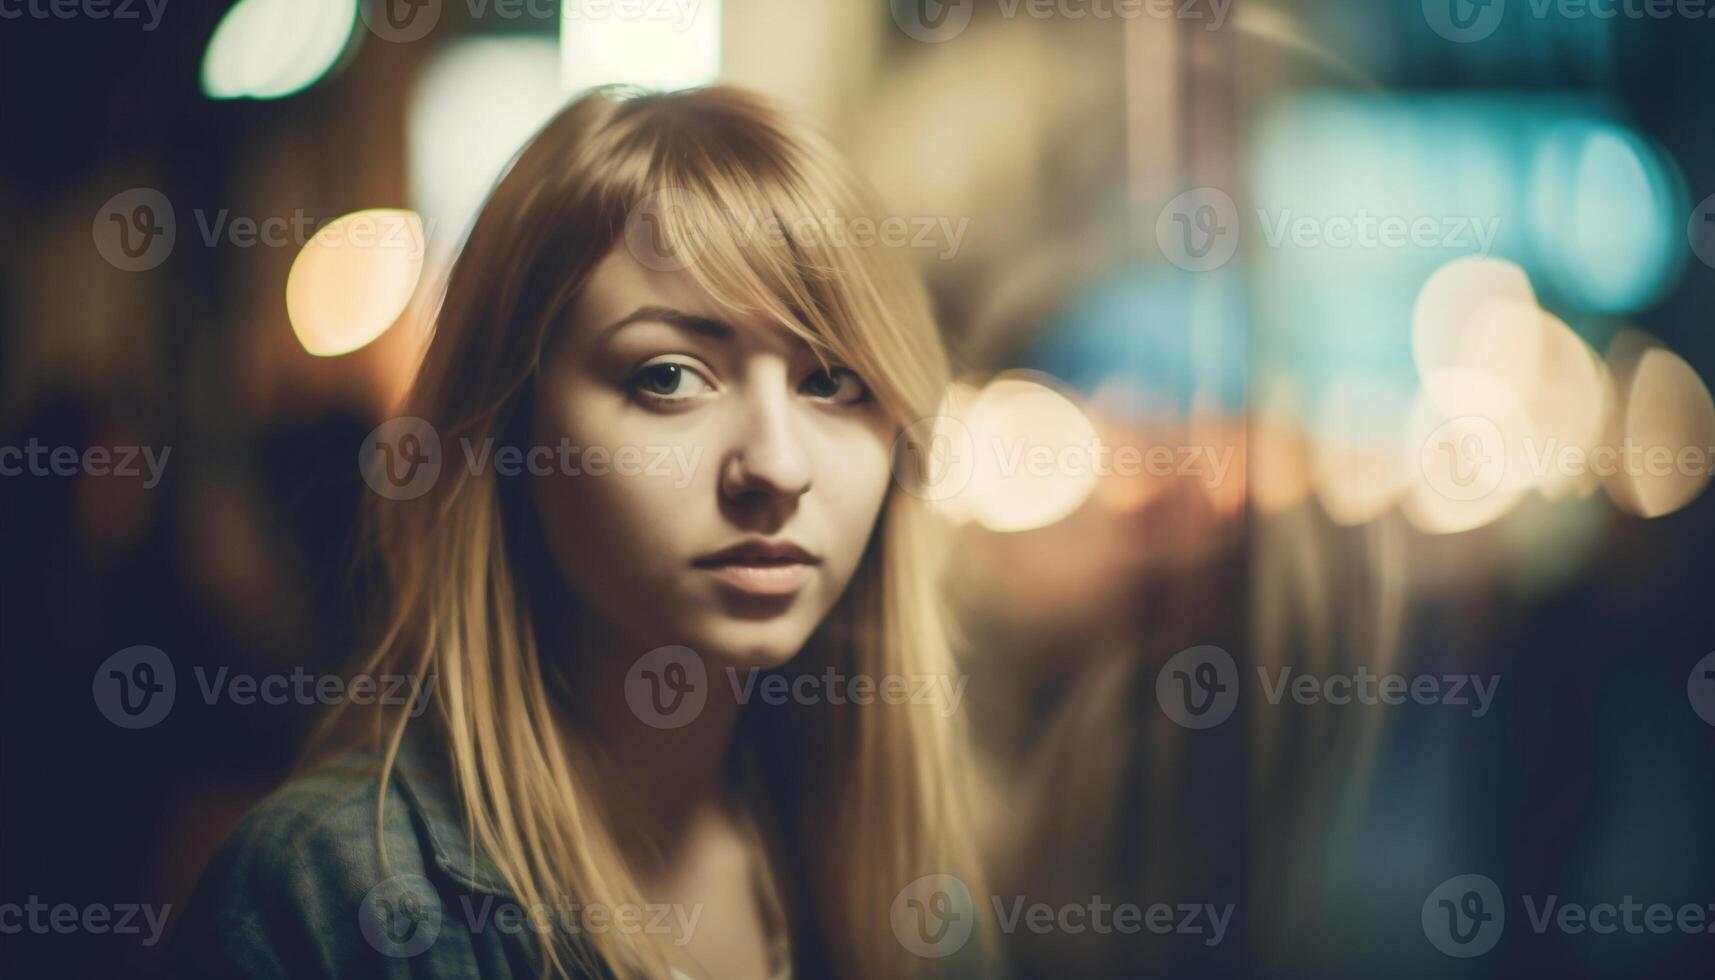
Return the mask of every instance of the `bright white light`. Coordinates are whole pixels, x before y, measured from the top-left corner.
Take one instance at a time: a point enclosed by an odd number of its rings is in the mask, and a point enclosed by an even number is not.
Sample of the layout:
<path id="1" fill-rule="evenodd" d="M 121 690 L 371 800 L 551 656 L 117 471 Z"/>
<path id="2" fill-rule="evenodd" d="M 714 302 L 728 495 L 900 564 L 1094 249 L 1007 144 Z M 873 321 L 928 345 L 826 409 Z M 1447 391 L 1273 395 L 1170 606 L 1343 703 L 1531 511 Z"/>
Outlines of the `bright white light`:
<path id="1" fill-rule="evenodd" d="M 1425 389 L 1415 401 L 1404 453 L 1408 461 L 1408 484 L 1401 502 L 1404 514 L 1417 529 L 1429 534 L 1453 534 L 1491 524 L 1512 510 L 1533 483 L 1534 474 L 1530 466 L 1533 426 L 1513 387 L 1486 373 L 1468 368 L 1445 368 L 1425 379 Z M 1450 411 L 1440 408 L 1443 403 L 1453 406 Z"/>
<path id="2" fill-rule="evenodd" d="M 411 199 L 426 221 L 431 262 L 447 257 L 464 236 L 485 197 L 521 147 L 566 101 L 558 85 L 558 54 L 554 40 L 529 37 L 468 39 L 449 46 L 429 63 L 411 96 L 407 124 L 408 165 Z"/>
<path id="3" fill-rule="evenodd" d="M 1587 454 L 1601 438 L 1608 413 L 1613 407 L 1612 381 L 1599 355 L 1563 321 L 1544 310 L 1540 314 L 1542 344 L 1538 382 L 1535 390 L 1525 403 L 1537 441 L 1543 446 L 1570 447 Z M 1592 474 L 1567 474 L 1552 469 L 1539 481 L 1537 489 L 1552 500 L 1573 493 L 1587 497 L 1600 483 Z"/>
<path id="4" fill-rule="evenodd" d="M 1621 409 L 1601 461 L 1603 482 L 1617 506 L 1647 519 L 1671 514 L 1698 498 L 1710 481 L 1707 446 L 1715 445 L 1715 399 L 1697 372 L 1680 356 L 1647 340 L 1622 334 L 1609 353 L 1622 378 Z"/>
<path id="5" fill-rule="evenodd" d="M 561 21 L 561 73 L 564 90 L 573 94 L 594 86 L 613 83 L 629 83 L 652 89 L 672 90 L 714 83 L 720 72 L 722 0 L 671 0 L 667 2 L 641 2 L 637 0 L 564 0 Z"/>
<path id="6" fill-rule="evenodd" d="M 1075 512 L 1091 496 L 1096 480 L 1098 436 L 1089 419 L 1076 404 L 1049 386 L 1022 376 L 997 378 L 984 388 L 973 401 L 964 418 L 974 459 L 968 495 L 969 513 L 988 530 L 999 532 L 1025 531 L 1048 526 Z"/>
<path id="7" fill-rule="evenodd" d="M 326 74 L 334 66 L 352 36 L 358 13 L 357 0 L 241 0 L 224 16 L 211 38 L 202 65 L 202 88 L 210 98 L 277 98 L 302 90 Z"/>
<path id="8" fill-rule="evenodd" d="M 1413 312 L 1412 335 L 1413 354 L 1419 377 L 1438 409 L 1452 417 L 1460 413 L 1456 398 L 1439 390 L 1429 382 L 1451 368 L 1492 374 L 1524 398 L 1535 388 L 1540 367 L 1541 325 L 1535 294 L 1523 270 L 1511 262 L 1489 258 L 1468 258 L 1452 261 L 1436 271 L 1421 288 Z"/>

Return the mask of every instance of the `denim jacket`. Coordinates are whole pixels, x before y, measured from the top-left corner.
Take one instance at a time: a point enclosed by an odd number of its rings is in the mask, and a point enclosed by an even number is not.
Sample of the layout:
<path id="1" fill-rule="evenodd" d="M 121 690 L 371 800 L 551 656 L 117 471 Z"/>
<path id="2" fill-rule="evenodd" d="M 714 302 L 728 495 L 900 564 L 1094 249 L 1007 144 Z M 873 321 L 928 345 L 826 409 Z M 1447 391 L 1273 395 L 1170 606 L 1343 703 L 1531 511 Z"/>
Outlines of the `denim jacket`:
<path id="1" fill-rule="evenodd" d="M 168 977 L 317 978 L 445 978 L 541 976 L 536 932 L 493 914 L 511 899 L 492 863 L 468 843 L 451 786 L 418 739 L 407 737 L 388 783 L 380 836 L 385 845 L 386 865 L 377 846 L 378 759 L 372 753 L 348 750 L 285 784 L 251 811 L 226 840 L 204 874 L 172 939 Z"/>
<path id="2" fill-rule="evenodd" d="M 542 976 L 537 933 L 514 915 L 519 910 L 491 860 L 471 845 L 453 787 L 424 738 L 414 733 L 405 739 L 388 783 L 380 837 L 385 844 L 386 866 L 377 847 L 378 758 L 371 752 L 350 750 L 287 782 L 246 815 L 212 859 L 171 940 L 167 977 L 302 980 L 309 978 L 534 978 Z M 926 963 L 948 977 L 1004 977 L 1004 965 L 977 957 L 974 938 L 962 954 Z M 575 980 L 600 980 L 578 973 Z"/>

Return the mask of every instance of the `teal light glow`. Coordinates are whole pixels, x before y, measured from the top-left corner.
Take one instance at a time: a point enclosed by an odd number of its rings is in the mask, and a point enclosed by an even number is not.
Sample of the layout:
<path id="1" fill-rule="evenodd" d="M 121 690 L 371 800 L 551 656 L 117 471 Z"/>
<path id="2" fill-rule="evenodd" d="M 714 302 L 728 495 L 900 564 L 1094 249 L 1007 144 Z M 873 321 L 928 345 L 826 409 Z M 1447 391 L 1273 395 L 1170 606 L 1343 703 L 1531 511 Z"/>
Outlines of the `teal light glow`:
<path id="1" fill-rule="evenodd" d="M 1245 334 L 1244 291 L 1236 268 L 1198 274 L 1172 268 L 1123 268 L 1079 290 L 1018 360 L 1020 365 L 1050 374 L 1087 397 L 1106 387 L 1129 393 L 1148 393 L 1148 400 L 1127 404 L 1128 414 L 1139 419 L 1174 419 L 1187 417 L 1200 397 L 1207 400 L 1206 406 L 1237 413 L 1245 403 L 1248 343 Z"/>
<path id="2" fill-rule="evenodd" d="M 358 0 L 241 0 L 229 10 L 212 35 L 203 61 L 201 80 L 204 94 L 213 99 L 273 99 L 293 94 L 315 83 L 332 69 L 352 39 L 358 16 Z"/>
<path id="3" fill-rule="evenodd" d="M 1677 175 L 1649 145 L 1630 132 L 1604 121 L 1582 120 L 1546 133 L 1538 140 L 1530 174 L 1532 238 L 1538 243 L 1544 272 L 1554 288 L 1564 293 L 1572 305 L 1592 312 L 1612 314 L 1634 312 L 1660 295 L 1680 269 L 1678 200 L 1684 196 Z"/>
<path id="4" fill-rule="evenodd" d="M 1515 262 L 1525 270 L 1542 303 L 1571 322 L 1637 312 L 1656 302 L 1683 269 L 1684 183 L 1672 159 L 1617 119 L 1606 104 L 1583 96 L 1482 94 L 1418 97 L 1340 94 L 1288 98 L 1264 117 L 1254 135 L 1240 255 L 1254 271 L 1255 357 L 1287 369 L 1314 389 L 1344 370 L 1355 370 L 1408 385 L 1416 378 L 1410 351 L 1411 311 L 1419 289 L 1435 270 L 1461 257 L 1486 255 Z M 1426 238 L 1393 244 L 1333 242 L 1327 230 L 1356 217 L 1426 227 Z M 1282 233 L 1303 221 L 1312 232 L 1305 238 Z"/>

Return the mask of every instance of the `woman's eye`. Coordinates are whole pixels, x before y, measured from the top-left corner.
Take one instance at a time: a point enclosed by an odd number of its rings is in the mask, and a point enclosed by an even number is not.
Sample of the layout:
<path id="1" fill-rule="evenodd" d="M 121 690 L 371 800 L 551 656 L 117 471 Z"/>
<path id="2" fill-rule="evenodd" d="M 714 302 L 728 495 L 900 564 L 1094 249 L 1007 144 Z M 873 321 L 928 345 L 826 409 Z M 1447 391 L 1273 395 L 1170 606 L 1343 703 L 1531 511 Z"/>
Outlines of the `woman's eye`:
<path id="1" fill-rule="evenodd" d="M 680 363 L 663 362 L 646 366 L 635 375 L 632 381 L 632 387 L 643 396 L 657 400 L 678 401 L 695 397 L 709 390 L 709 384 L 693 369 Z"/>
<path id="2" fill-rule="evenodd" d="M 855 373 L 845 368 L 819 369 L 807 377 L 802 386 L 805 393 L 813 397 L 827 400 L 840 404 L 853 404 L 867 400 L 869 396 L 868 389 Z"/>

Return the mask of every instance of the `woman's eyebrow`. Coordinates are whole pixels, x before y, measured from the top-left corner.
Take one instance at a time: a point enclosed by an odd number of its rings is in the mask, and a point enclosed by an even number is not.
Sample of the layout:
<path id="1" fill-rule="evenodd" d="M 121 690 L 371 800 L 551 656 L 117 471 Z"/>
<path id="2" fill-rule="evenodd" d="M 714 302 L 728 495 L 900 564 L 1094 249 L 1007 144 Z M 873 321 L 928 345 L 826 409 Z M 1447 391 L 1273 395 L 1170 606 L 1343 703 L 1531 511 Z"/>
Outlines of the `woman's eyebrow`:
<path id="1" fill-rule="evenodd" d="M 641 322 L 660 322 L 705 335 L 717 341 L 726 341 L 734 335 L 734 328 L 721 321 L 691 314 L 671 308 L 659 306 L 642 306 L 601 329 L 598 335 L 602 340 L 630 324 Z"/>

